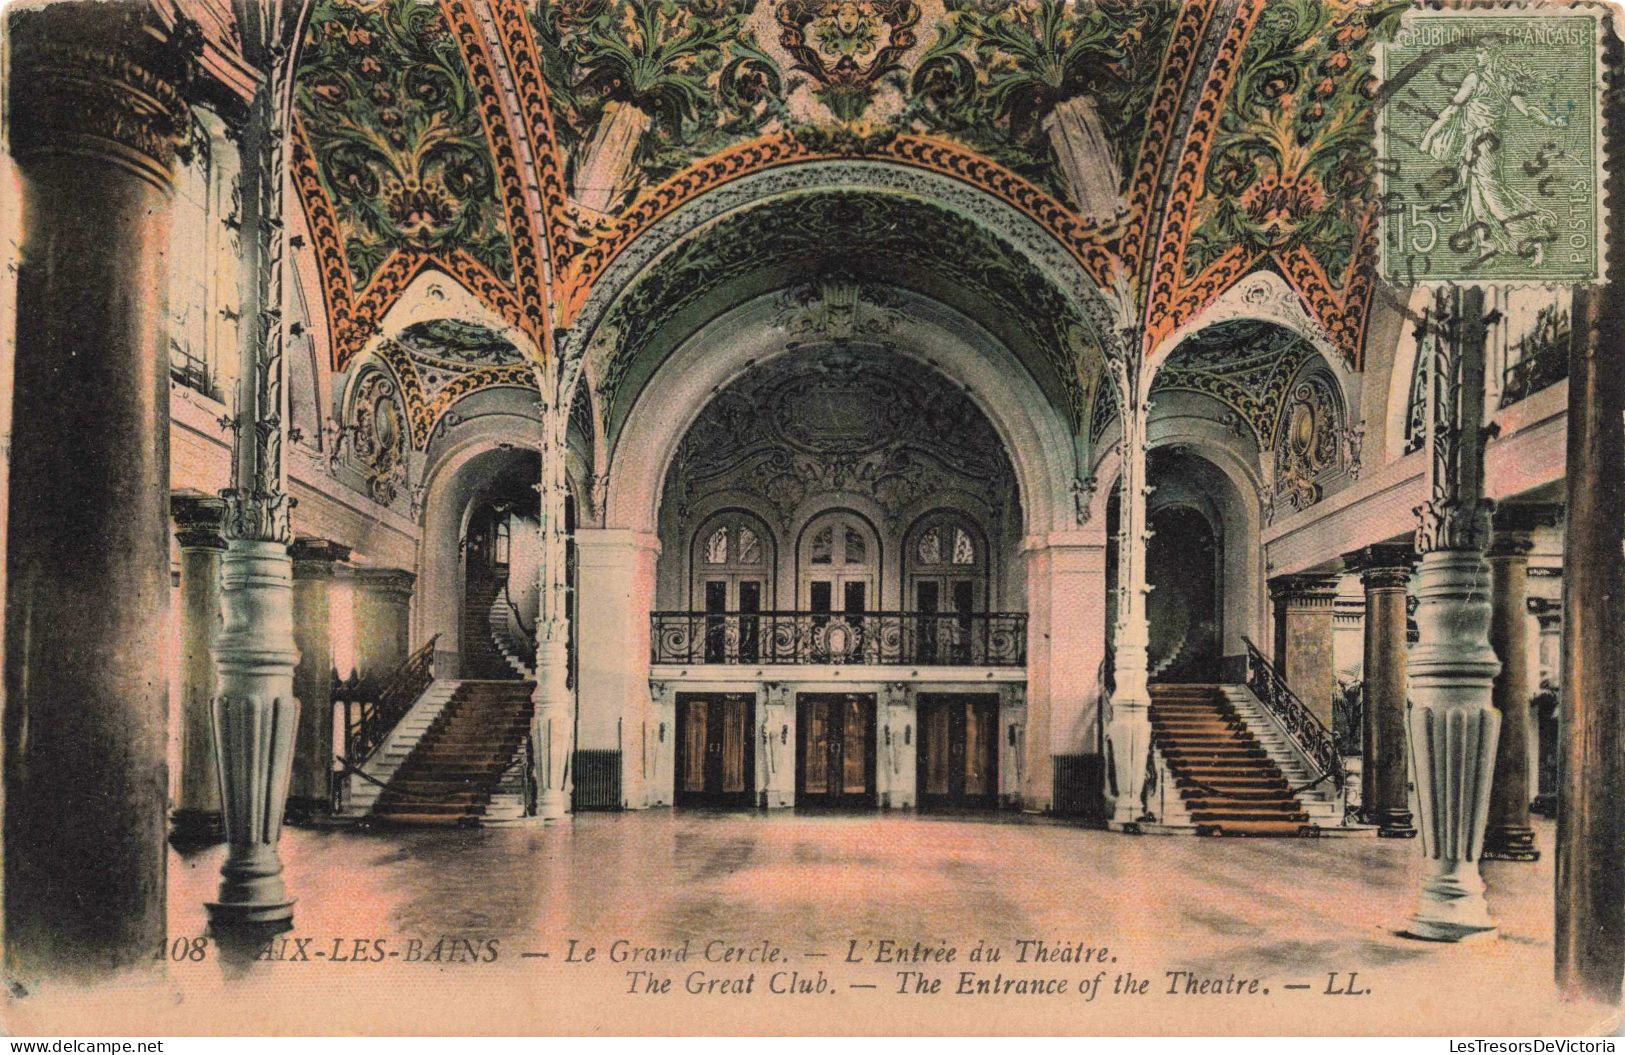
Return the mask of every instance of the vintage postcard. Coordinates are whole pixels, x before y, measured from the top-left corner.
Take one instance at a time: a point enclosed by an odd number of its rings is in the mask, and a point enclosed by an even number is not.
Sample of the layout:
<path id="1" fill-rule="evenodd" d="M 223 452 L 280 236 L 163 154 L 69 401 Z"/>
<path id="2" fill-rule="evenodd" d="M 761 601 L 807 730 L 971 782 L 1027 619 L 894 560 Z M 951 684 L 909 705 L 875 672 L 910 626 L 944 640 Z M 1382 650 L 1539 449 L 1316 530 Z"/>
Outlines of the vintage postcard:
<path id="1" fill-rule="evenodd" d="M 0 1033 L 27 1038 L 347 1035 L 1615 1036 L 1625 975 L 1625 346 L 1620 8 L 1577 0 L 19 0 L 0 10 L 0 431 L 4 620 L 0 753 Z"/>

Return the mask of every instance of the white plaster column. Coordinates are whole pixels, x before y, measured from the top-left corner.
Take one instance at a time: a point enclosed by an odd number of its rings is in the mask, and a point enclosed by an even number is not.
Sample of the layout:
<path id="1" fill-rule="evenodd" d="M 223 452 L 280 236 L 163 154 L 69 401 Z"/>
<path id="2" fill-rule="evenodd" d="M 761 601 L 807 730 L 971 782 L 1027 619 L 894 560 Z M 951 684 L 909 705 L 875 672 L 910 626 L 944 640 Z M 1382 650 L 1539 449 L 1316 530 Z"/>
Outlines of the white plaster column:
<path id="1" fill-rule="evenodd" d="M 1024 687 L 1018 684 L 1007 684 L 1001 688 L 998 732 L 999 740 L 999 763 L 1000 805 L 1020 807 L 1025 778 L 1027 717 Z"/>
<path id="2" fill-rule="evenodd" d="M 673 804 L 675 788 L 675 744 L 678 733 L 676 724 L 675 699 L 672 683 L 667 681 L 650 681 L 649 686 L 651 704 L 649 713 L 651 726 L 647 741 L 649 775 L 645 797 L 647 806 L 669 806 Z M 759 756 L 757 766 L 760 774 L 761 760 Z"/>
<path id="3" fill-rule="evenodd" d="M 243 308 L 245 342 L 234 423 L 233 487 L 224 491 L 226 548 L 221 581 L 222 628 L 215 647 L 218 693 L 212 712 L 228 848 L 218 901 L 207 905 L 214 926 L 285 929 L 292 925 L 292 899 L 286 894 L 278 848 L 300 707 L 293 688 L 298 655 L 293 633 L 290 509 L 285 458 L 289 413 L 285 356 L 291 273 L 284 216 L 291 123 L 293 59 L 311 5 L 301 2 L 267 7 L 265 18 L 245 30 L 245 54 L 267 73 L 256 92 L 242 136 L 242 227 L 248 272 Z"/>
<path id="4" fill-rule="evenodd" d="M 794 804 L 796 735 L 790 688 L 783 683 L 768 682 L 761 693 L 759 732 L 758 737 L 763 749 L 758 758 L 757 782 L 762 791 L 762 803 L 767 808 L 788 808 Z"/>
<path id="5" fill-rule="evenodd" d="M 1501 716 L 1491 703 L 1492 683 L 1501 666 L 1490 644 L 1491 596 L 1490 568 L 1484 557 L 1490 538 L 1491 503 L 1483 497 L 1484 353 L 1487 321 L 1481 289 L 1441 289 L 1426 325 L 1436 328 L 1427 405 L 1427 498 L 1418 509 L 1417 551 L 1422 555 L 1416 581 L 1418 639 L 1409 656 L 1411 706 L 1408 717 L 1409 738 L 1418 794 L 1423 849 L 1427 867 L 1410 933 L 1432 940 L 1455 941 L 1494 933 L 1479 869 Z"/>
<path id="6" fill-rule="evenodd" d="M 1114 636 L 1114 688 L 1107 732 L 1111 742 L 1117 795 L 1111 825 L 1122 830 L 1137 830 L 1140 821 L 1154 819 L 1141 800 L 1150 748 L 1148 665 L 1149 632 L 1147 614 L 1146 548 L 1152 533 L 1148 525 L 1146 501 L 1152 489 L 1147 478 L 1147 425 L 1149 402 L 1141 376 L 1140 350 L 1136 341 L 1130 352 L 1108 357 L 1108 366 L 1118 389 L 1121 436 L 1117 606 Z"/>
<path id="7" fill-rule="evenodd" d="M 1100 531 L 1065 531 L 1027 538 L 1025 545 L 1028 576 L 1028 697 L 1030 712 L 1022 792 L 1025 808 L 1077 815 L 1098 809 L 1097 790 L 1105 779 L 1099 732 L 1106 633 L 1106 545 Z"/>
<path id="8" fill-rule="evenodd" d="M 580 529 L 576 532 L 579 601 L 577 615 L 579 722 L 579 750 L 626 750 L 622 762 L 622 803 L 630 809 L 651 805 L 651 779 L 644 775 L 636 752 L 647 736 L 658 738 L 658 728 L 651 712 L 650 671 L 650 615 L 655 595 L 658 536 L 621 529 Z M 674 750 L 677 732 L 673 723 L 660 750 L 669 756 Z"/>
<path id="9" fill-rule="evenodd" d="M 917 735 L 916 704 L 913 693 L 906 682 L 893 682 L 886 685 L 879 699 L 880 742 L 877 746 L 877 791 L 881 807 L 895 809 L 914 808 L 917 804 L 917 774 L 916 755 Z"/>
<path id="10" fill-rule="evenodd" d="M 537 794 L 536 815 L 544 821 L 560 820 L 571 812 L 579 714 L 570 675 L 570 634 L 567 501 L 568 489 L 563 456 L 570 398 L 561 394 L 546 368 L 537 369 L 540 390 L 552 396 L 544 400 L 541 413 L 544 438 L 539 496 L 538 610 L 536 620 L 536 648 L 531 741 Z M 577 633 L 577 651 L 584 656 L 605 643 L 588 641 Z M 639 686 L 643 710 L 649 706 L 647 681 Z M 597 599 L 583 574 L 580 584 L 585 597 Z M 624 640 L 609 647 L 627 649 L 632 643 Z M 590 677 L 583 663 L 581 677 Z M 619 748 L 618 736 L 609 742 Z M 607 594 L 603 603 L 614 604 Z"/>

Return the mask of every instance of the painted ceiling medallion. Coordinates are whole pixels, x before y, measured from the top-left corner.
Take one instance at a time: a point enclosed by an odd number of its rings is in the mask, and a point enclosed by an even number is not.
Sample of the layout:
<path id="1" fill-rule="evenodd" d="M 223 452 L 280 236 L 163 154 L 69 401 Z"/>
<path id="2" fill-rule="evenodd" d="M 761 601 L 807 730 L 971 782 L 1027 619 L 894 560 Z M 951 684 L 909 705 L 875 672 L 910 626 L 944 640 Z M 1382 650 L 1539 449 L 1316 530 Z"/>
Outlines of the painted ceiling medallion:
<path id="1" fill-rule="evenodd" d="M 852 122 L 861 116 L 873 98 L 873 86 L 883 75 L 901 69 L 900 58 L 918 41 L 913 29 L 922 17 L 919 5 L 911 0 L 788 0 L 777 7 L 777 18 L 782 30 L 780 43 L 794 60 L 794 68 L 810 74 L 820 87 L 817 94 L 839 120 Z"/>
<path id="2" fill-rule="evenodd" d="M 774 324 L 798 341 L 813 339 L 845 341 L 858 337 L 877 336 L 892 332 L 901 320 L 900 301 L 895 291 L 881 284 L 861 282 L 849 274 L 831 273 L 786 290 L 777 298 Z"/>

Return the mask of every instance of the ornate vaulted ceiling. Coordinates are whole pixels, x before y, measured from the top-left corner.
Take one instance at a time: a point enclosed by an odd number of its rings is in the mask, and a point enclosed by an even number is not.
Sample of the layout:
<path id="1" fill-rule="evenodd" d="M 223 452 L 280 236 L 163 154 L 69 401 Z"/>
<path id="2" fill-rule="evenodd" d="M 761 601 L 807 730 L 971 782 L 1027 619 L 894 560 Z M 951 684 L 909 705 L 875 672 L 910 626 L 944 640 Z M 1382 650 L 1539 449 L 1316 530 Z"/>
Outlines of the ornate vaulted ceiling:
<path id="1" fill-rule="evenodd" d="M 956 180 L 1029 218 L 1098 286 L 1131 289 L 1148 354 L 1167 354 L 1166 339 L 1249 271 L 1277 269 L 1349 362 L 1358 365 L 1372 277 L 1370 49 L 1398 18 L 1395 0 L 1195 0 L 1172 2 L 1009 0 L 449 0 L 318 0 L 302 58 L 294 171 L 322 276 L 335 368 L 342 368 L 376 336 L 386 312 L 425 266 L 451 273 L 548 356 L 557 332 L 576 324 L 597 283 L 645 232 L 701 196 L 754 174 L 834 158 L 884 162 Z M 927 207 L 883 235 L 859 241 L 816 217 L 783 217 L 801 227 L 777 236 L 787 252 L 815 235 L 845 254 L 893 261 L 968 292 L 1013 321 L 1003 326 L 1081 428 L 1092 400 L 1066 315 L 996 239 L 948 246 L 946 225 Z M 717 268 L 761 265 L 711 246 Z M 687 294 L 670 280 L 662 294 L 679 311 Z M 700 259 L 673 261 L 692 277 Z"/>

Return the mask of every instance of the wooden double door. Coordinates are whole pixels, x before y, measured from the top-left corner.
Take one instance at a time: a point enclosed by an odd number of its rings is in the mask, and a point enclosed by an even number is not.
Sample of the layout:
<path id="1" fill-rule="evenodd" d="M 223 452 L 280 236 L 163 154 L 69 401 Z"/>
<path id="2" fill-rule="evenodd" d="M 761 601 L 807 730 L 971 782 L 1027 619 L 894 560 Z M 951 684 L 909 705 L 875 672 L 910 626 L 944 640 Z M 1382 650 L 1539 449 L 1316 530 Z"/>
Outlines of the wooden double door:
<path id="1" fill-rule="evenodd" d="M 918 699 L 917 797 L 921 807 L 996 807 L 998 803 L 999 703 L 998 694 L 923 694 Z"/>
<path id="2" fill-rule="evenodd" d="M 839 693 L 831 694 L 799 694 L 797 700 L 797 737 L 796 806 L 873 808 L 876 804 L 876 696 L 871 693 Z"/>
<path id="3" fill-rule="evenodd" d="M 675 799 L 676 805 L 748 808 L 754 804 L 754 725 L 755 695 L 749 693 L 679 694 L 677 698 L 676 786 Z"/>

